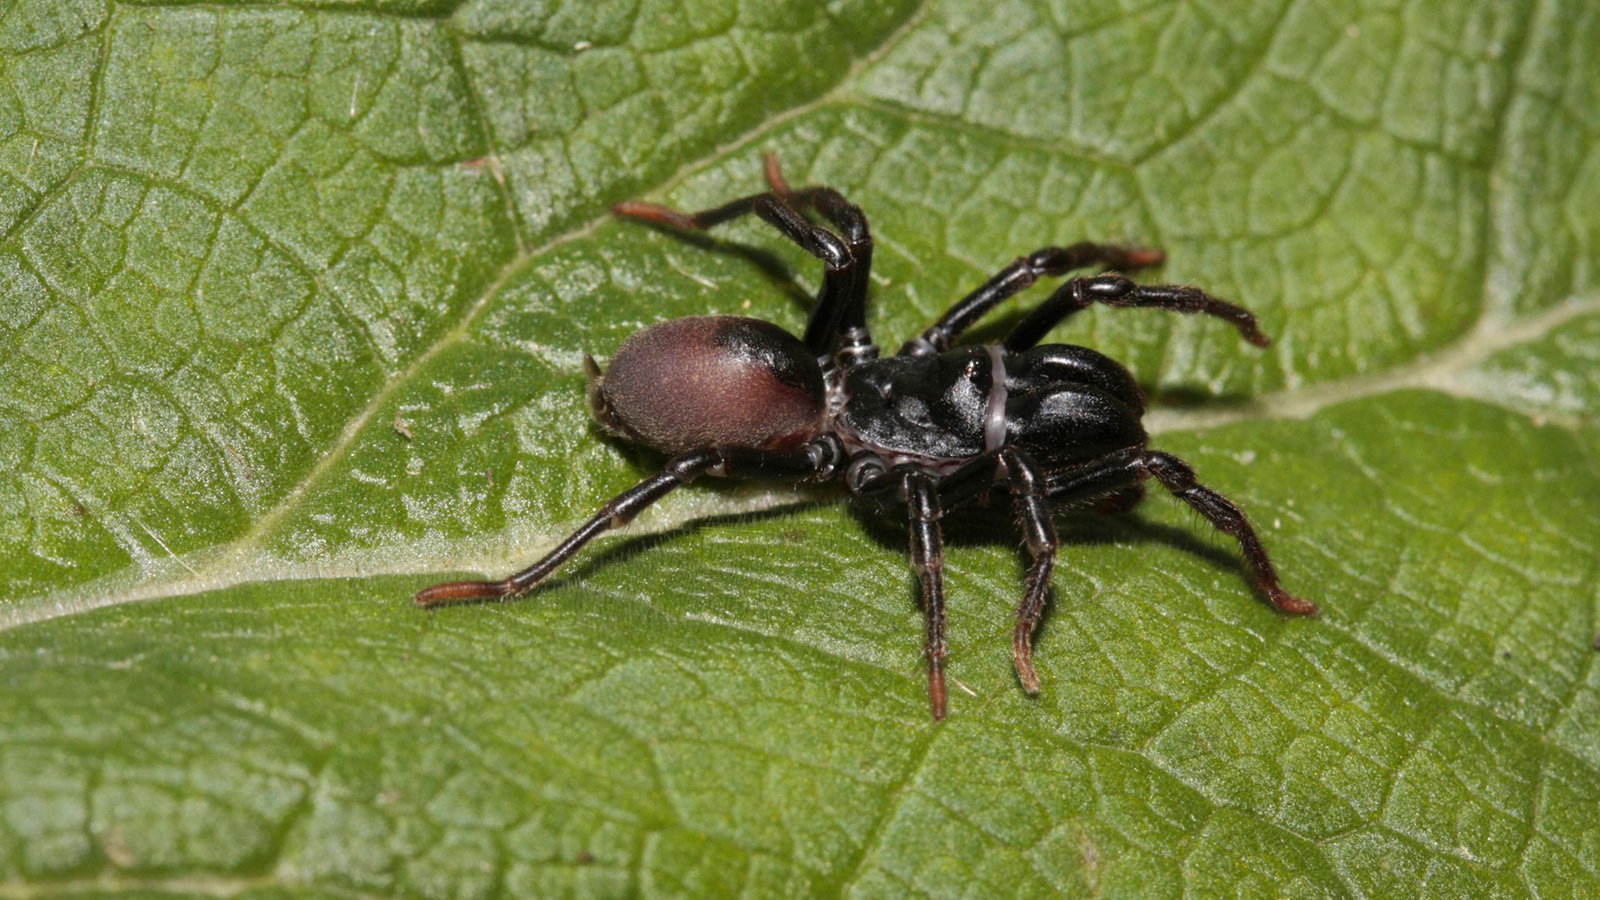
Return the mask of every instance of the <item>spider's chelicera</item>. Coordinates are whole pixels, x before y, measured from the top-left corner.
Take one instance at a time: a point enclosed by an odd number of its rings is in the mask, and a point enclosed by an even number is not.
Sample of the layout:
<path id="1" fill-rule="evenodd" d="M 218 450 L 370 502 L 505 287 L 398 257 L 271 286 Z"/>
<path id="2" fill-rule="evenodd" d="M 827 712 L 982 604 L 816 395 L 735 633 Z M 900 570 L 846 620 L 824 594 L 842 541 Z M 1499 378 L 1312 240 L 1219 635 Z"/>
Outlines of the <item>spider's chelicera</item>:
<path id="1" fill-rule="evenodd" d="M 1250 312 L 1189 286 L 1139 285 L 1114 271 L 1066 280 L 997 345 L 951 346 L 981 316 L 1039 279 L 1089 267 L 1132 269 L 1160 262 L 1160 251 L 1086 243 L 1040 249 L 1004 267 L 891 357 L 881 359 L 866 326 L 865 307 L 873 243 L 864 213 L 831 187 L 789 188 L 771 156 L 767 158 L 768 191 L 692 214 L 645 202 L 620 203 L 616 215 L 683 230 L 701 230 L 753 213 L 825 264 L 823 282 L 805 332 L 799 339 L 770 322 L 718 314 L 671 320 L 646 328 L 622 343 L 604 374 L 588 359 L 591 406 L 606 432 L 672 455 L 661 471 L 614 498 L 542 560 L 503 581 L 464 581 L 434 585 L 415 595 L 419 607 L 516 596 L 536 587 L 598 534 L 630 522 L 641 510 L 701 475 L 800 482 L 841 481 L 853 496 L 882 510 L 903 509 L 909 520 L 910 556 L 925 613 L 929 696 L 935 720 L 946 714 L 946 644 L 940 520 L 948 509 L 1008 501 L 1030 558 L 1011 642 L 1015 672 L 1029 695 L 1039 690 L 1030 644 L 1044 606 L 1058 544 L 1051 508 L 1092 506 L 1106 512 L 1126 511 L 1141 499 L 1149 477 L 1237 541 L 1257 589 L 1285 614 L 1314 615 L 1317 606 L 1285 592 L 1257 535 L 1237 505 L 1197 482 L 1191 467 L 1172 455 L 1148 449 L 1142 393 L 1124 366 L 1084 346 L 1038 343 L 1053 326 L 1092 304 L 1202 313 L 1226 320 L 1255 346 L 1269 345 Z M 812 223 L 811 211 L 833 228 Z"/>

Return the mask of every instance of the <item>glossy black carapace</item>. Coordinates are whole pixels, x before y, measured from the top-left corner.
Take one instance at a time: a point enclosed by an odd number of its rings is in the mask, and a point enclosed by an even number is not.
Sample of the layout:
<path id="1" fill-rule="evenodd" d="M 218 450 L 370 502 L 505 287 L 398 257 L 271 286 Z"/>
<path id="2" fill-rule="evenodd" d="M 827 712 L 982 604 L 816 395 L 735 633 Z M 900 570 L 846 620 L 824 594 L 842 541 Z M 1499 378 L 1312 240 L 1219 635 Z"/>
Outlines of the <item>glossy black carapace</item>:
<path id="1" fill-rule="evenodd" d="M 1030 559 L 1011 641 L 1015 672 L 1027 693 L 1038 693 L 1031 642 L 1045 603 L 1058 544 L 1051 507 L 1088 505 L 1108 513 L 1132 508 L 1150 477 L 1238 542 L 1256 587 L 1279 611 L 1315 615 L 1316 605 L 1285 593 L 1259 539 L 1238 506 L 1197 481 L 1191 468 L 1177 457 L 1147 448 L 1142 393 L 1124 366 L 1086 347 L 1038 343 L 1055 324 L 1094 303 L 1219 316 L 1256 346 L 1268 345 L 1250 312 L 1191 287 L 1139 285 L 1112 271 L 1066 280 L 998 345 L 951 346 L 981 316 L 1039 279 L 1089 267 L 1132 269 L 1160 262 L 1160 252 L 1089 243 L 1040 249 L 1007 265 L 889 359 L 880 358 L 864 319 L 873 242 L 863 212 L 830 187 L 789 188 L 772 157 L 766 158 L 769 190 L 691 215 L 643 201 L 618 204 L 615 214 L 681 230 L 700 230 L 752 213 L 825 264 L 817 303 L 802 338 L 758 319 L 709 315 L 665 321 L 633 335 L 618 350 L 604 373 L 589 359 L 591 408 L 606 432 L 672 455 L 661 471 L 620 494 L 539 562 L 506 580 L 450 582 L 427 588 L 414 597 L 419 606 L 513 597 L 536 587 L 595 536 L 632 520 L 638 512 L 699 475 L 804 482 L 842 481 L 851 494 L 881 510 L 903 510 L 909 521 L 910 555 L 925 613 L 929 696 L 935 720 L 946 715 L 946 645 L 940 520 L 948 510 L 993 503 L 1009 503 Z"/>

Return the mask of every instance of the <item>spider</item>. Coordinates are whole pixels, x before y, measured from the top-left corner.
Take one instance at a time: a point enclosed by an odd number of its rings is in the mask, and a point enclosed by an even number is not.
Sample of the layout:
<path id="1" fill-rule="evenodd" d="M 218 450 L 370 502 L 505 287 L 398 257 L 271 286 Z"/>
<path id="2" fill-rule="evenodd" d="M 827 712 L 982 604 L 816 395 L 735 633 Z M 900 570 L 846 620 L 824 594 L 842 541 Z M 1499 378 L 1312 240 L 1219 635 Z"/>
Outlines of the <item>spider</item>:
<path id="1" fill-rule="evenodd" d="M 615 497 L 541 560 L 502 581 L 457 581 L 431 586 L 414 595 L 418 607 L 516 597 L 538 586 L 596 536 L 629 523 L 639 512 L 700 475 L 813 483 L 840 480 L 852 496 L 880 513 L 903 509 L 909 521 L 909 553 L 924 610 L 928 693 L 934 721 L 947 715 L 945 608 L 941 519 L 948 509 L 989 505 L 998 495 L 1008 500 L 1030 559 L 1012 636 L 1013 667 L 1025 693 L 1036 696 L 1040 684 L 1032 660 L 1032 636 L 1043 612 L 1058 544 L 1051 508 L 1092 506 L 1103 512 L 1125 512 L 1142 500 L 1145 480 L 1152 478 L 1238 542 L 1256 589 L 1284 614 L 1315 615 L 1318 607 L 1283 590 L 1268 554 L 1239 507 L 1202 484 L 1182 459 L 1147 447 L 1144 396 L 1125 367 L 1088 347 L 1039 343 L 1053 326 L 1094 303 L 1221 317 L 1257 347 L 1270 345 L 1250 312 L 1189 286 L 1139 285 L 1112 270 L 1151 266 L 1165 258 L 1160 251 L 1085 242 L 1037 250 L 1008 264 L 891 357 L 881 359 L 864 320 L 873 242 L 864 213 L 832 187 L 790 187 L 770 154 L 764 162 L 769 190 L 691 214 L 639 200 L 616 204 L 615 215 L 682 231 L 699 231 L 753 213 L 825 265 L 822 283 L 803 337 L 760 319 L 723 315 L 686 317 L 652 325 L 625 340 L 604 373 L 586 356 L 592 412 L 604 432 L 671 455 L 662 470 Z M 1063 282 L 998 344 L 952 346 L 985 313 L 1039 279 L 1093 266 L 1108 270 Z"/>

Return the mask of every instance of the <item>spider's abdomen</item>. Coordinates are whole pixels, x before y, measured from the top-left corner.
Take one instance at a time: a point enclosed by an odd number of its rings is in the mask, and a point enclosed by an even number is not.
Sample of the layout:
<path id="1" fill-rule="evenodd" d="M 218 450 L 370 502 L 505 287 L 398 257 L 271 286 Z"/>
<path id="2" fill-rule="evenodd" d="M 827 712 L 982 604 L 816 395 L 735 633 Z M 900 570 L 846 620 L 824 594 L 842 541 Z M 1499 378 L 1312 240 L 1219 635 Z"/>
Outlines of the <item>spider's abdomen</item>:
<path id="1" fill-rule="evenodd" d="M 595 375 L 589 391 L 594 414 L 604 429 L 626 439 L 670 453 L 714 445 L 731 445 L 773 450 L 794 448 L 815 435 L 820 426 L 824 404 L 823 376 L 815 359 L 800 340 L 774 324 L 752 318 L 732 316 L 698 316 L 664 321 L 634 334 L 620 346 L 603 375 Z"/>

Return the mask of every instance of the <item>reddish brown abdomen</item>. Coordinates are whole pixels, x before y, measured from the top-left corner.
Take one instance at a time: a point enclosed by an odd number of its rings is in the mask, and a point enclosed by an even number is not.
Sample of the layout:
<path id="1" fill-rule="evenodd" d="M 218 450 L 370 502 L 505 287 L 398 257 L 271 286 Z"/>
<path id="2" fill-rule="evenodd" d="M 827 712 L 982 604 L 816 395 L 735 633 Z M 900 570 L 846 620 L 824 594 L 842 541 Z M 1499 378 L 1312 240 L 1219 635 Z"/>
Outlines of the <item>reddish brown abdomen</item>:
<path id="1" fill-rule="evenodd" d="M 595 412 L 603 427 L 627 439 L 671 453 L 718 444 L 774 449 L 794 448 L 817 433 L 824 406 L 823 376 L 814 357 L 800 340 L 772 323 L 747 317 L 703 316 L 670 320 L 649 327 L 629 337 L 617 351 L 598 385 Z"/>

